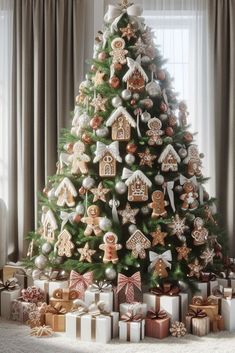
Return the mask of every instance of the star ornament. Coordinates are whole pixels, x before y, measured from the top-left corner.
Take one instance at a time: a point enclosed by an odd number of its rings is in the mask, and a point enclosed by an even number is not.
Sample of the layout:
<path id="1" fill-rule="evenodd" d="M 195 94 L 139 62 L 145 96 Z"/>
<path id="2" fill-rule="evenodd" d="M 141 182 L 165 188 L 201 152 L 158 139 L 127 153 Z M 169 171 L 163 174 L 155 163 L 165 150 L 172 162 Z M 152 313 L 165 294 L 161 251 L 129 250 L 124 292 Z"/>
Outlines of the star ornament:
<path id="1" fill-rule="evenodd" d="M 95 87 L 99 86 L 100 85 L 104 84 L 105 81 L 104 80 L 105 73 L 99 70 L 98 70 L 94 76 L 93 75 L 92 80 L 93 82 Z"/>
<path id="2" fill-rule="evenodd" d="M 167 226 L 171 229 L 171 234 L 174 235 L 178 236 L 176 237 L 181 237 L 184 233 L 185 230 L 189 228 L 185 225 L 186 218 L 181 219 L 177 213 L 174 218 L 173 216 L 172 219 L 172 223 Z"/>
<path id="3" fill-rule="evenodd" d="M 156 231 L 155 231 L 149 234 L 153 237 L 152 244 L 152 246 L 155 246 L 159 244 L 159 245 L 163 245 L 163 246 L 165 245 L 165 241 L 164 240 L 167 235 L 167 232 L 163 232 L 162 233 L 161 228 L 162 227 L 158 226 L 157 227 Z"/>
<path id="4" fill-rule="evenodd" d="M 193 263 L 188 264 L 188 266 L 190 270 L 189 277 L 195 277 L 199 279 L 200 277 L 200 273 L 203 268 L 202 264 L 201 266 L 198 259 L 199 258 L 196 258 Z"/>
<path id="5" fill-rule="evenodd" d="M 95 255 L 96 250 L 91 250 L 89 247 L 88 241 L 83 248 L 79 248 L 77 249 L 78 251 L 81 255 L 79 261 L 86 261 L 91 263 L 92 261 L 91 257 L 94 253 Z"/>
<path id="6" fill-rule="evenodd" d="M 125 27 L 120 28 L 120 30 L 122 33 L 122 37 L 125 38 L 125 36 L 128 40 L 128 41 L 132 38 L 137 38 L 135 34 L 136 31 L 130 23 L 127 23 L 129 24 Z"/>
<path id="7" fill-rule="evenodd" d="M 103 98 L 99 93 L 97 96 L 98 97 L 94 97 L 91 103 L 91 107 L 92 105 L 95 109 L 95 112 L 101 111 L 105 112 L 106 110 L 106 109 L 105 105 L 108 99 L 107 98 Z"/>
<path id="8" fill-rule="evenodd" d="M 109 191 L 110 193 L 110 189 L 106 188 L 103 187 L 102 182 L 100 182 L 97 188 L 93 188 L 90 190 L 94 196 L 93 201 L 94 202 L 95 202 L 99 200 L 104 201 L 102 202 L 106 202 L 106 196 L 105 196 Z"/>
<path id="9" fill-rule="evenodd" d="M 142 166 L 146 165 L 150 167 L 152 167 L 153 163 L 153 161 L 158 157 L 154 155 L 151 155 L 150 151 L 147 147 L 145 151 L 146 152 L 138 153 L 138 154 L 141 160 L 140 161 L 140 166 Z"/>
<path id="10" fill-rule="evenodd" d="M 131 207 L 129 203 L 127 203 L 125 209 L 118 211 L 122 218 L 122 224 L 124 224 L 131 223 L 136 224 L 135 216 L 138 214 L 139 210 L 140 209 L 131 209 Z"/>
<path id="11" fill-rule="evenodd" d="M 201 259 L 204 260 L 205 264 L 212 263 L 213 265 L 213 259 L 215 255 L 214 249 L 210 249 L 208 248 L 204 250 L 200 256 Z"/>
<path id="12" fill-rule="evenodd" d="M 193 249 L 186 247 L 188 246 L 184 245 L 181 247 L 176 247 L 176 250 L 178 254 L 177 259 L 178 260 L 184 260 L 182 259 L 188 260 L 188 255 L 191 251 Z"/>

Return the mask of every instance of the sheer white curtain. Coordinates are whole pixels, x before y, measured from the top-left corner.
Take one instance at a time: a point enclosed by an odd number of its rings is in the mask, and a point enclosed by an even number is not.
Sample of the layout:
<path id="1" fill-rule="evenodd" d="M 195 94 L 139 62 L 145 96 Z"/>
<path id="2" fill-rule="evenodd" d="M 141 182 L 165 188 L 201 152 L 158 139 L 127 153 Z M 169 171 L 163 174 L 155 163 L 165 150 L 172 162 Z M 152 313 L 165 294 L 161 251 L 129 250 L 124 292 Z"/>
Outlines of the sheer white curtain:
<path id="1" fill-rule="evenodd" d="M 189 120 L 192 132 L 197 132 L 196 140 L 199 146 L 200 151 L 205 154 L 203 161 L 203 175 L 212 177 L 210 181 L 206 184 L 206 188 L 211 195 L 215 196 L 215 173 L 214 122 L 211 107 L 212 101 L 210 98 L 210 79 L 209 79 L 207 30 L 208 26 L 207 22 L 208 18 L 208 0 L 136 0 L 134 4 L 141 4 L 144 10 L 143 15 L 146 19 L 146 23 L 154 29 L 156 36 L 156 44 L 160 46 L 160 50 L 168 61 L 165 66 L 174 78 L 174 85 L 176 90 L 179 94 L 179 98 L 186 100 L 189 112 Z M 103 4 L 104 12 L 109 3 L 116 4 L 116 0 L 104 0 Z"/>
<path id="2" fill-rule="evenodd" d="M 13 22 L 13 1 L 9 0 L 0 0 L 0 245 L 0 266 L 5 265 L 7 254 L 7 246 L 10 252 L 10 245 L 7 241 L 7 226 L 8 222 L 7 218 L 8 198 L 9 193 L 8 184 L 9 174 L 8 176 L 9 166 L 9 150 L 8 141 L 14 144 L 9 133 L 9 125 L 11 113 L 11 74 L 12 52 L 12 46 L 13 30 L 12 26 Z"/>

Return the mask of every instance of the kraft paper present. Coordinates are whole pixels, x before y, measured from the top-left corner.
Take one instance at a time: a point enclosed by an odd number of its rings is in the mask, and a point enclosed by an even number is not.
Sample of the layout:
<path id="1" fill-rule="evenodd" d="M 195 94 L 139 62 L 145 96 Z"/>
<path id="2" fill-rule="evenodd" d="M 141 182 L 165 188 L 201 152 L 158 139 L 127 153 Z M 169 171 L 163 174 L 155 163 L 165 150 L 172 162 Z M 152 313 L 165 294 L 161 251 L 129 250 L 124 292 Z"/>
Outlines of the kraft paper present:
<path id="1" fill-rule="evenodd" d="M 52 331 L 59 332 L 65 332 L 66 323 L 65 316 L 64 314 L 58 314 L 46 313 L 45 316 L 45 324 L 49 326 L 54 330 Z"/>
<path id="2" fill-rule="evenodd" d="M 131 322 L 119 321 L 119 339 L 124 341 L 128 341 L 137 343 L 141 341 L 140 340 L 144 339 L 145 335 L 145 321 L 143 318 L 143 320 L 136 322 Z"/>
<path id="3" fill-rule="evenodd" d="M 187 331 L 188 333 L 192 333 L 194 335 L 200 336 L 204 336 L 208 334 L 210 331 L 210 320 L 208 316 L 202 317 L 201 318 L 197 317 L 193 317 L 189 315 L 187 315 L 186 318 L 186 325 Z"/>

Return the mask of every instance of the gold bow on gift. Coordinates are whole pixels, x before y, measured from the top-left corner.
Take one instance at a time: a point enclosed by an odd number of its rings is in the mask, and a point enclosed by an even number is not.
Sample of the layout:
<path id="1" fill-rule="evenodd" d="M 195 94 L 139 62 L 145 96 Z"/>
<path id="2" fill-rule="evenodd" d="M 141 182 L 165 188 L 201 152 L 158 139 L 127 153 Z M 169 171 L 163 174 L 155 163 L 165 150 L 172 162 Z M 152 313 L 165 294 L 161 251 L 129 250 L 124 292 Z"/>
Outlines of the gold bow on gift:
<path id="1" fill-rule="evenodd" d="M 62 314 L 66 314 L 66 312 L 67 312 L 65 308 L 63 308 L 61 304 L 57 303 L 54 305 L 47 305 L 47 307 L 45 309 L 45 313 L 51 313 L 57 315 Z"/>
<path id="2" fill-rule="evenodd" d="M 199 309 L 193 310 L 194 309 L 190 309 L 188 315 L 192 317 L 193 318 L 203 318 L 207 317 L 207 313 L 203 310 Z"/>
<path id="3" fill-rule="evenodd" d="M 62 299 L 69 300 L 74 300 L 78 298 L 79 294 L 76 290 L 64 288 L 61 288 L 54 290 L 53 294 L 53 298 L 55 299 L 59 299 L 64 300 Z"/>
<path id="4" fill-rule="evenodd" d="M 206 299 L 205 299 L 201 296 L 194 296 L 192 299 L 192 304 L 195 305 L 204 306 L 217 305 L 218 303 L 218 298 L 216 296 L 212 295 L 210 296 Z"/>

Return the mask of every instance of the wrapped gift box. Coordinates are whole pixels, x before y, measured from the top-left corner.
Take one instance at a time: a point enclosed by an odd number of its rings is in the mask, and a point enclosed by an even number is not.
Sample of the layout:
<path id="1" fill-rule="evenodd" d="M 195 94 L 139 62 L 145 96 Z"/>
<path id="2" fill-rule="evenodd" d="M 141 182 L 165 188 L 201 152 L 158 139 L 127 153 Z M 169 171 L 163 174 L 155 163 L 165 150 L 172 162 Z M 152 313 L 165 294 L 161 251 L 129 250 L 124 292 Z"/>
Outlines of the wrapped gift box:
<path id="1" fill-rule="evenodd" d="M 79 294 L 76 290 L 72 290 L 68 288 L 59 288 L 61 289 L 57 289 L 53 292 L 53 296 L 50 298 L 49 302 L 52 306 L 56 306 L 58 304 L 68 312 L 72 309 L 73 305 L 73 301 L 78 298 Z"/>
<path id="2" fill-rule="evenodd" d="M 120 314 L 121 315 L 125 314 L 130 311 L 131 311 L 135 314 L 138 314 L 142 316 L 143 318 L 146 317 L 147 311 L 147 304 L 145 303 L 132 303 L 134 304 L 127 303 L 124 303 L 120 304 L 120 310 L 119 308 Z"/>
<path id="3" fill-rule="evenodd" d="M 45 316 L 45 324 L 49 326 L 54 330 L 52 331 L 59 332 L 65 332 L 66 328 L 66 325 L 65 314 L 58 314 L 46 313 Z"/>
<path id="4" fill-rule="evenodd" d="M 145 335 L 145 320 L 143 319 L 140 321 L 127 321 L 129 322 L 123 321 L 124 320 L 119 321 L 119 339 L 125 341 L 136 342 L 136 343 L 140 342 L 140 340 L 144 339 Z"/>
<path id="5" fill-rule="evenodd" d="M 222 298 L 221 307 L 221 312 L 224 319 L 224 324 L 225 330 L 231 331 L 229 332 L 235 331 L 235 298 L 227 299 L 229 298 Z"/>
<path id="6" fill-rule="evenodd" d="M 17 271 L 18 270 L 22 271 L 23 270 L 24 272 L 24 267 L 20 265 L 12 265 L 8 264 L 3 267 L 3 282 L 6 282 L 9 278 L 16 277 L 14 276 Z"/>
<path id="7" fill-rule="evenodd" d="M 108 285 L 104 282 L 90 285 L 86 291 L 85 292 L 85 303 L 89 306 L 91 303 L 100 301 L 104 301 L 106 305 L 108 310 L 111 311 L 113 310 L 113 293 L 112 286 Z"/>
<path id="8" fill-rule="evenodd" d="M 180 293 L 177 295 L 157 295 L 153 293 L 144 293 L 143 296 L 143 302 L 147 304 L 147 310 L 155 310 L 153 311 L 163 310 L 167 312 L 167 313 L 170 317 L 172 321 L 182 321 L 184 322 L 186 314 L 188 310 L 188 294 L 186 293 Z"/>
<path id="9" fill-rule="evenodd" d="M 196 283 L 198 290 L 195 294 L 195 295 L 199 295 L 203 297 L 203 299 L 205 299 L 213 293 L 213 289 L 218 286 L 218 281 L 216 280 L 212 281 L 206 282 L 198 282 Z"/>
<path id="10" fill-rule="evenodd" d="M 187 332 L 199 336 L 203 336 L 207 335 L 210 331 L 210 320 L 206 313 L 204 317 L 202 313 L 202 317 L 195 317 L 192 315 L 187 315 L 186 318 L 186 324 Z"/>
<path id="11" fill-rule="evenodd" d="M 43 280 L 37 279 L 39 280 L 34 280 L 34 286 L 35 286 L 43 290 L 45 294 L 45 301 L 47 301 L 48 303 L 49 298 L 53 296 L 53 292 L 57 289 L 69 288 L 68 287 L 68 280 L 58 281 L 57 280 L 51 281 L 47 280 Z"/>
<path id="12" fill-rule="evenodd" d="M 14 300 L 19 298 L 20 294 L 20 287 L 19 289 L 9 290 L 4 290 L 0 291 L 0 313 L 2 317 L 6 319 L 10 319 L 11 315 L 11 302 Z"/>
<path id="13" fill-rule="evenodd" d="M 95 341 L 101 343 L 108 343 L 111 339 L 111 317 L 109 316 L 103 315 L 93 316 L 89 314 L 86 314 L 81 316 L 81 340 L 84 341 Z"/>
<path id="14" fill-rule="evenodd" d="M 22 300 L 18 299 L 19 300 L 13 300 L 11 303 L 11 319 L 15 321 L 19 321 L 22 323 L 27 323 L 27 322 L 29 319 L 29 314 L 31 311 L 35 311 L 37 308 L 36 304 L 34 303 L 26 302 Z"/>
<path id="15" fill-rule="evenodd" d="M 213 322 L 219 311 L 218 298 L 214 296 L 210 296 L 205 300 L 200 296 L 194 296 L 192 299 L 192 304 L 189 305 L 189 309 L 194 311 L 201 310 L 205 311 L 210 320 L 211 324 Z"/>
<path id="16" fill-rule="evenodd" d="M 234 289 L 235 289 L 235 279 L 231 278 L 232 279 L 221 278 L 217 278 L 218 284 L 223 286 L 224 287 L 230 287 Z"/>
<path id="17" fill-rule="evenodd" d="M 153 337 L 155 338 L 162 339 L 168 336 L 169 335 L 170 321 L 170 317 L 165 313 L 167 312 L 159 310 L 161 311 L 153 312 L 155 311 L 150 311 L 147 313 L 147 317 L 145 320 L 145 335 L 149 337 Z"/>

